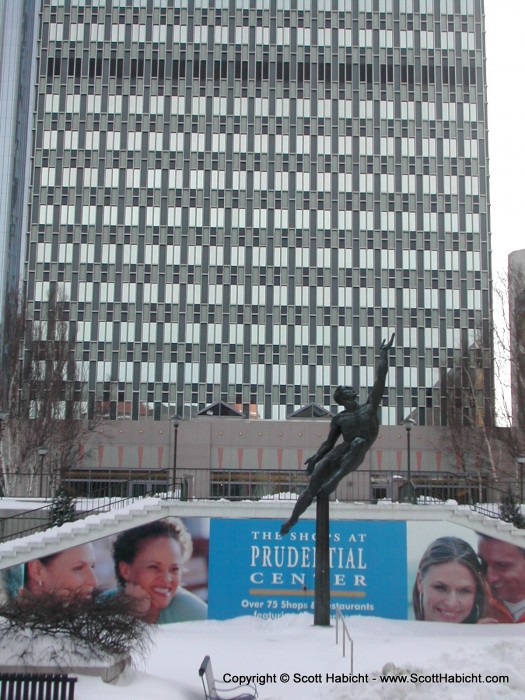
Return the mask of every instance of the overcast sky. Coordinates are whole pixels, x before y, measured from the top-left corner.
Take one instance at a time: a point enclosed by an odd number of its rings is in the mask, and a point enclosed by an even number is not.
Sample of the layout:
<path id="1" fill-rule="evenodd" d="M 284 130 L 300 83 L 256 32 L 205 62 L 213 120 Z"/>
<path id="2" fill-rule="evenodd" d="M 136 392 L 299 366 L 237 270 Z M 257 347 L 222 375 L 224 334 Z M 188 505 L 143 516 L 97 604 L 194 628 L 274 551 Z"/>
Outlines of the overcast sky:
<path id="1" fill-rule="evenodd" d="M 488 98 L 488 121 L 489 135 L 491 223 L 494 279 L 497 284 L 498 274 L 506 270 L 508 253 L 525 247 L 525 53 L 523 49 L 523 34 L 525 26 L 525 0 L 485 0 Z"/>

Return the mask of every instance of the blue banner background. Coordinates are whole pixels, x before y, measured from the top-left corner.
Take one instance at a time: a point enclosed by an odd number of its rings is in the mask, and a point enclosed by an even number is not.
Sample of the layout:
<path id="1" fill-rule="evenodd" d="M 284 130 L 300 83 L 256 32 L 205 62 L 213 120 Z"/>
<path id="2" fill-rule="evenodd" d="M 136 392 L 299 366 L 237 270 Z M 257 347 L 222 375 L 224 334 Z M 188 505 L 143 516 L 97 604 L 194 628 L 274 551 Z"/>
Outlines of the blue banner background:
<path id="1" fill-rule="evenodd" d="M 272 520 L 213 519 L 210 524 L 209 589 L 209 618 L 225 619 L 248 614 L 264 617 L 276 617 L 293 612 L 313 612 L 313 601 L 315 560 L 315 522 L 311 520 L 300 521 L 288 536 L 281 539 L 279 535 L 280 522 Z M 406 523 L 385 521 L 331 521 L 330 526 L 331 570 L 330 581 L 332 605 L 339 604 L 345 614 L 363 614 L 395 619 L 407 619 L 408 612 L 406 587 L 407 571 Z"/>

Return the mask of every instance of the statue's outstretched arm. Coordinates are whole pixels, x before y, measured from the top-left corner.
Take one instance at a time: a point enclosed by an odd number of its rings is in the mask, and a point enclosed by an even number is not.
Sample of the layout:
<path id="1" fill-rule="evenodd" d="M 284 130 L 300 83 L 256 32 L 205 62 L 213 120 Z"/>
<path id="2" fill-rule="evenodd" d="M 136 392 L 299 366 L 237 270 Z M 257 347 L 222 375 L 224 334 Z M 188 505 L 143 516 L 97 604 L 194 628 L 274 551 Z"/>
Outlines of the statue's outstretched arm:
<path id="1" fill-rule="evenodd" d="M 395 336 L 394 332 L 388 342 L 383 339 L 379 351 L 379 359 L 376 366 L 376 372 L 374 385 L 367 401 L 376 409 L 380 404 L 383 396 L 388 368 L 388 359 L 389 351 L 392 347 Z"/>

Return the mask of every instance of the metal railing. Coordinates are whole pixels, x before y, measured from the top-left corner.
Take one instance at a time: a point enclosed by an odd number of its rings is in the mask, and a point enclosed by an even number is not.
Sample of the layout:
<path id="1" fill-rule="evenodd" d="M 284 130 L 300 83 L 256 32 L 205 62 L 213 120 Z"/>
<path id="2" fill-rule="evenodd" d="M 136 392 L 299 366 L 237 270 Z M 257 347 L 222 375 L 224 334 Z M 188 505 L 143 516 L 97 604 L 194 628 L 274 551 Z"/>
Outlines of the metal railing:
<path id="1" fill-rule="evenodd" d="M 404 472 L 393 470 L 380 471 L 359 469 L 342 480 L 333 497 L 342 502 L 363 502 L 374 503 L 381 500 L 396 501 L 403 500 L 403 488 L 409 485 L 410 498 L 419 504 L 454 500 L 461 504 L 473 504 L 494 502 L 508 487 L 507 483 L 496 482 L 486 474 L 426 471 L 412 472 L 409 483 Z M 304 489 L 309 479 L 303 470 L 291 469 L 237 469 L 204 467 L 178 470 L 177 481 L 182 499 L 226 499 L 231 500 L 277 498 L 282 499 L 293 498 Z M 96 469 L 72 470 L 60 481 L 72 497 L 94 499 L 102 497 L 126 498 L 165 493 L 171 488 L 171 471 L 166 469 Z M 39 496 L 48 501 L 55 493 L 45 488 Z M 30 494 L 26 491 L 13 496 L 26 496 Z M 512 491 L 516 493 L 516 484 L 512 482 Z"/>
<path id="2" fill-rule="evenodd" d="M 75 509 L 71 519 L 75 521 L 83 519 L 90 515 L 124 508 L 132 503 L 147 497 L 153 496 L 167 500 L 172 499 L 180 500 L 183 495 L 183 484 L 179 479 L 173 492 L 165 490 L 157 493 L 149 492 L 123 497 L 93 494 L 88 498 L 73 498 Z M 0 542 L 22 537 L 33 533 L 43 531 L 53 526 L 50 515 L 51 500 L 39 507 L 0 518 Z"/>
<path id="3" fill-rule="evenodd" d="M 96 498 L 102 495 L 121 498 L 146 495 L 156 492 L 163 492 L 168 489 L 172 479 L 171 470 L 163 469 L 93 469 L 68 470 L 60 479 L 60 485 L 67 488 L 68 493 L 73 497 Z M 14 498 L 23 497 L 41 498 L 47 500 L 52 499 L 56 492 L 56 479 L 45 478 L 36 482 L 33 474 L 18 472 L 17 477 L 17 482 L 9 495 Z M 0 492 L 0 497 L 5 495 Z"/>
<path id="4" fill-rule="evenodd" d="M 354 645 L 353 640 L 349 632 L 343 615 L 339 606 L 337 604 L 335 607 L 336 614 L 335 619 L 335 625 L 336 645 L 339 645 L 339 637 L 342 636 L 342 654 L 344 658 L 346 655 L 346 639 L 348 639 L 350 646 L 350 674 L 353 675 L 354 656 L 353 653 Z M 340 636 L 339 632 L 339 624 L 341 623 L 342 632 Z"/>
<path id="5" fill-rule="evenodd" d="M 516 494 L 516 484 L 515 480 L 509 479 L 501 479 L 492 483 L 490 489 L 490 494 L 491 498 L 484 500 L 479 498 L 470 504 L 472 509 L 481 514 L 496 519 L 502 519 L 502 506 L 510 497 L 514 496 L 517 504 L 518 500 Z"/>
<path id="6" fill-rule="evenodd" d="M 120 469 L 72 471 L 61 483 L 75 500 L 77 508 L 76 519 L 112 508 L 121 508 L 135 500 L 148 496 L 181 500 L 293 500 L 305 487 L 309 479 L 302 470 L 220 469 L 184 469 L 177 479 L 176 489 L 172 490 L 170 470 L 124 470 Z M 416 472 L 408 482 L 404 473 L 391 470 L 387 471 L 357 470 L 343 480 L 333 495 L 334 499 L 343 502 L 376 503 L 381 501 L 413 503 L 419 505 L 441 504 L 451 501 L 467 505 L 484 515 L 499 519 L 501 500 L 510 487 L 516 493 L 516 482 L 495 482 L 487 476 L 476 473 Z M 40 507 L 0 518 L 0 540 L 10 539 L 50 527 L 49 517 L 50 493 L 47 501 Z"/>
<path id="7" fill-rule="evenodd" d="M 417 475 L 413 475 L 410 481 L 405 480 L 399 490 L 400 501 L 411 502 L 420 505 L 430 505 L 434 503 L 445 503 L 449 501 L 455 501 L 459 504 L 472 505 L 479 502 L 486 502 L 489 495 L 489 482 L 486 475 L 475 473 L 454 474 L 449 472 L 422 472 Z"/>

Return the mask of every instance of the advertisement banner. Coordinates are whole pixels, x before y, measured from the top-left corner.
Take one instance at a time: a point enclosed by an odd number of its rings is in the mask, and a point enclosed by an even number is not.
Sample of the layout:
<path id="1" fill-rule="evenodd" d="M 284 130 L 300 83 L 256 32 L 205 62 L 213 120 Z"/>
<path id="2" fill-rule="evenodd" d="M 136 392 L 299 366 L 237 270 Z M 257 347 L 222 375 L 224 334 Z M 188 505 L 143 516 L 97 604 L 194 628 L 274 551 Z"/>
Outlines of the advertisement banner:
<path id="1" fill-rule="evenodd" d="M 279 534 L 280 522 L 262 519 L 246 520 L 212 519 L 210 526 L 210 543 L 209 618 L 224 619 L 247 614 L 262 617 L 275 617 L 294 612 L 313 612 L 314 600 L 315 545 L 315 521 L 300 521 L 290 534 L 282 538 Z M 338 604 L 344 614 L 371 615 L 397 619 L 407 619 L 406 576 L 406 522 L 336 521 L 330 523 L 330 582 L 332 611 Z"/>
<path id="2" fill-rule="evenodd" d="M 168 517 L 0 571 L 0 603 L 23 596 L 43 596 L 52 592 L 68 600 L 71 596 L 94 597 L 102 602 L 110 596 L 124 595 L 142 599 L 140 617 L 155 624 L 211 619 L 226 619 L 246 615 L 270 618 L 301 612 L 313 613 L 315 582 L 315 520 L 302 520 L 283 538 L 279 533 L 281 521 L 264 519 L 212 519 L 199 517 L 179 518 Z M 344 614 L 439 622 L 476 624 L 525 622 L 525 549 L 447 521 L 331 521 L 330 526 L 330 587 L 332 614 L 337 604 Z"/>
<path id="3" fill-rule="evenodd" d="M 412 522 L 407 523 L 407 592 L 409 600 L 409 619 L 425 621 L 470 624 L 525 622 L 525 549 L 454 523 L 446 522 Z"/>
<path id="4" fill-rule="evenodd" d="M 207 619 L 209 526 L 209 518 L 184 518 L 169 517 L 122 531 L 121 533 L 69 548 L 54 554 L 35 559 L 0 572 L 0 602 L 24 596 L 42 596 L 45 601 L 45 594 L 55 594 L 67 600 L 73 597 L 96 598 L 102 602 L 109 597 L 125 595 L 140 601 L 141 616 L 147 621 L 156 624 Z"/>

